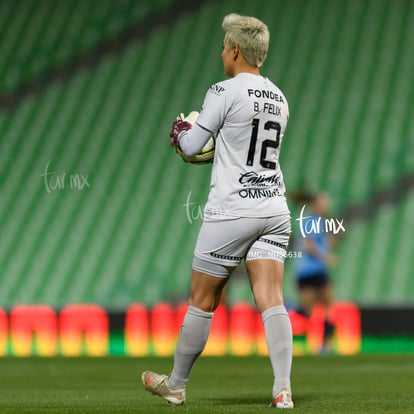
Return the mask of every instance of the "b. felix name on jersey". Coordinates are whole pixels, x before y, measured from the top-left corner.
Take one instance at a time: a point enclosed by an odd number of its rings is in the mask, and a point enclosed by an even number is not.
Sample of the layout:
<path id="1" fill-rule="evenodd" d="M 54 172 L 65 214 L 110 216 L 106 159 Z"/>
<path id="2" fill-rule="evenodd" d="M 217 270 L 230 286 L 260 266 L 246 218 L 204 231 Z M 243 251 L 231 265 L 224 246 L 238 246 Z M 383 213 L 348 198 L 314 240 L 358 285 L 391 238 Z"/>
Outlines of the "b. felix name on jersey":
<path id="1" fill-rule="evenodd" d="M 262 98 L 268 99 L 264 102 L 254 101 L 254 112 L 265 112 L 271 115 L 280 116 L 282 115 L 281 111 L 281 107 L 269 101 L 269 100 L 273 100 L 276 102 L 283 104 L 284 100 L 282 96 L 277 94 L 272 91 L 267 90 L 249 89 L 247 91 L 249 97 Z"/>

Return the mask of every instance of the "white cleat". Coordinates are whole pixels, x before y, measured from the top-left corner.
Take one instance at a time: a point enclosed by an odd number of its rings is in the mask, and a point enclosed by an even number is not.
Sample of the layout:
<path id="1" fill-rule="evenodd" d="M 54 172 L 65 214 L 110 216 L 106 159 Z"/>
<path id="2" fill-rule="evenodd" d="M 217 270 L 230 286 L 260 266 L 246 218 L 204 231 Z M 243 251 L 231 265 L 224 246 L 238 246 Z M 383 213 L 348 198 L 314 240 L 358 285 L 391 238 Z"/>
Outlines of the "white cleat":
<path id="1" fill-rule="evenodd" d="M 272 401 L 270 405 L 270 407 L 274 407 L 282 409 L 290 409 L 294 408 L 294 405 L 290 392 L 286 390 L 282 390 L 275 396 L 274 396 Z"/>
<path id="2" fill-rule="evenodd" d="M 169 403 L 176 405 L 184 404 L 186 398 L 185 393 L 185 388 L 175 389 L 171 389 L 168 384 L 168 375 L 161 375 L 150 371 L 146 371 L 142 373 L 141 378 L 144 386 L 146 390 L 165 399 Z"/>

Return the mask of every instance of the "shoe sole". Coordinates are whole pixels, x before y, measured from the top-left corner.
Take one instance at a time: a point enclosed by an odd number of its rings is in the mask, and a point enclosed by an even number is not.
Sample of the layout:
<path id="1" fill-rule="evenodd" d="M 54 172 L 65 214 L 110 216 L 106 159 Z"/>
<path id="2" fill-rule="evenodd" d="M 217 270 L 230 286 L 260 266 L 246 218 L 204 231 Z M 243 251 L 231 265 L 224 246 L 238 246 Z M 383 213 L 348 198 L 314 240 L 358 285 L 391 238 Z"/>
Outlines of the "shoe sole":
<path id="1" fill-rule="evenodd" d="M 276 406 L 276 408 L 283 409 L 292 409 L 294 408 L 294 404 L 292 403 L 278 403 Z"/>

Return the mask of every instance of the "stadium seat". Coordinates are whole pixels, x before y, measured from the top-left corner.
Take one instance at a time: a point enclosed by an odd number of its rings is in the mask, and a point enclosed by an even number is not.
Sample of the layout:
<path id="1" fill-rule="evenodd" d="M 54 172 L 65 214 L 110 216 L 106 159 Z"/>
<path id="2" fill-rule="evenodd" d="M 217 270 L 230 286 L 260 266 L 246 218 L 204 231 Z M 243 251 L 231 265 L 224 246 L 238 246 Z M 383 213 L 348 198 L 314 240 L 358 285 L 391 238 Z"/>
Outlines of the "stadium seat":
<path id="1" fill-rule="evenodd" d="M 35 354 L 42 356 L 54 356 L 57 352 L 57 317 L 55 312 L 49 305 L 16 305 L 11 309 L 10 316 L 10 333 L 13 355 L 18 356 L 29 356 Z"/>
<path id="2" fill-rule="evenodd" d="M 214 314 L 211 326 L 210 333 L 209 337 L 202 355 L 211 356 L 221 356 L 226 354 L 228 350 L 227 348 L 228 342 L 228 309 L 224 304 L 220 304 L 216 310 Z"/>
<path id="3" fill-rule="evenodd" d="M 332 307 L 330 317 L 336 329 L 336 341 L 335 348 L 338 353 L 342 355 L 351 355 L 358 354 L 361 349 L 361 337 L 362 333 L 361 328 L 361 317 L 359 309 L 355 304 L 348 302 L 335 302 Z"/>
<path id="4" fill-rule="evenodd" d="M 38 1 L 28 0 L 17 7 L 15 2 L 11 1 L 2 2 L 2 13 L 0 17 L 0 25 L 2 29 L 2 36 L 0 40 L 0 48 L 4 53 L 0 68 L 0 93 L 4 91 L 12 91 L 23 83 L 38 78 L 43 78 L 47 72 L 57 66 L 62 67 L 78 55 L 94 49 L 102 42 L 116 38 L 122 31 L 141 24 L 157 13 L 166 11 L 172 4 L 174 0 L 167 0 L 148 2 L 137 2 L 133 0 L 108 0 L 96 3 L 79 0 L 68 0 L 62 3 L 56 3 L 51 0 L 44 0 Z"/>
<path id="5" fill-rule="evenodd" d="M 158 303 L 151 310 L 151 323 L 150 321 L 153 347 L 153 351 L 156 356 L 168 356 L 173 354 L 178 333 L 176 329 L 176 317 L 174 307 L 167 303 Z"/>
<path id="6" fill-rule="evenodd" d="M 222 16 L 230 10 L 231 1 L 204 2 L 189 13 L 177 13 L 166 24 L 151 26 L 142 39 L 129 40 L 130 31 L 176 5 L 172 0 L 149 2 L 109 0 L 94 4 L 80 0 L 59 1 L 47 0 L 7 1 L 2 2 L 0 50 L 0 97 L 16 97 L 14 105 L 3 105 L 0 114 L 0 173 L 2 189 L 0 251 L 1 280 L 0 303 L 7 309 L 18 303 L 47 303 L 58 309 L 68 303 L 99 303 L 110 308 L 128 307 L 132 303 L 180 302 L 187 297 L 192 257 L 212 167 L 185 165 L 168 145 L 168 132 L 176 113 L 200 109 L 206 89 L 224 77 L 220 55 Z M 306 184 L 311 190 L 323 188 L 331 193 L 337 217 L 354 204 L 372 205 L 372 215 L 350 222 L 339 248 L 340 264 L 333 272 L 337 297 L 371 305 L 375 302 L 410 303 L 414 287 L 410 270 L 414 264 L 408 248 L 414 243 L 409 227 L 413 196 L 397 197 L 387 208 L 369 204 L 376 191 L 398 188 L 401 180 L 414 172 L 412 108 L 414 104 L 411 54 L 414 26 L 408 23 L 413 9 L 407 1 L 362 2 L 357 8 L 353 2 L 259 0 L 238 2 L 239 13 L 255 13 L 269 24 L 273 44 L 262 72 L 276 82 L 287 95 L 291 114 L 281 153 L 281 163 L 288 190 L 293 191 Z M 297 296 L 294 284 L 294 260 L 286 260 L 286 299 L 293 304 Z M 26 95 L 19 89 L 33 79 L 40 79 L 38 93 Z M 60 67 L 64 76 L 50 83 L 47 73 Z M 88 176 L 88 186 L 80 189 L 71 177 Z M 48 193 L 46 185 L 61 176 L 63 185 Z M 71 65 L 81 56 L 92 58 L 89 65 Z M 251 301 L 248 288 L 235 300 Z M 396 253 L 386 264 L 388 248 Z M 115 46 L 105 53 L 108 42 Z M 391 285 L 390 273 L 398 282 Z"/>
<path id="7" fill-rule="evenodd" d="M 250 355 L 255 352 L 255 343 L 256 339 L 255 324 L 256 321 L 255 316 L 256 311 L 250 303 L 237 303 L 232 306 L 230 310 L 229 339 L 231 346 L 230 352 L 233 355 L 243 356 Z"/>
<path id="8" fill-rule="evenodd" d="M 8 320 L 6 312 L 2 309 L 0 307 L 0 356 L 5 356 L 7 353 L 8 333 Z"/>
<path id="9" fill-rule="evenodd" d="M 268 355 L 268 351 L 265 334 L 263 321 L 260 313 L 256 311 L 255 320 L 256 336 L 256 340 L 257 354 L 261 356 L 266 356 Z"/>
<path id="10" fill-rule="evenodd" d="M 60 346 L 62 355 L 67 356 L 78 356 L 82 355 L 95 356 L 104 356 L 108 354 L 109 336 L 109 323 L 108 316 L 104 309 L 97 305 L 92 304 L 66 305 L 60 312 L 59 320 Z"/>
<path id="11" fill-rule="evenodd" d="M 148 355 L 149 339 L 149 316 L 147 308 L 141 304 L 131 304 L 126 311 L 125 320 L 125 345 L 127 354 L 133 356 L 144 356 Z"/>

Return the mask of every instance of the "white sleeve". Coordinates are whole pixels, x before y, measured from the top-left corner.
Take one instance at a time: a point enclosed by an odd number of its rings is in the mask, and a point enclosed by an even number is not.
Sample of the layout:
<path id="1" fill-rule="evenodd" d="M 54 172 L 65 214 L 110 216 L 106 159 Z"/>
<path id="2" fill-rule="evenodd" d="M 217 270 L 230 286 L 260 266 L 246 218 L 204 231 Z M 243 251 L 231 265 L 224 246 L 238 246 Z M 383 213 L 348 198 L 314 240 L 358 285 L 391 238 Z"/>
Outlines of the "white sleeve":
<path id="1" fill-rule="evenodd" d="M 212 133 L 198 125 L 197 120 L 190 130 L 185 131 L 180 134 L 179 141 L 179 145 L 181 149 L 187 156 L 191 156 L 199 153 L 203 147 L 207 142 L 212 135 Z"/>
<path id="2" fill-rule="evenodd" d="M 224 82 L 215 84 L 210 87 L 205 96 L 204 102 L 199 116 L 198 117 L 196 122 L 203 128 L 209 131 L 212 136 L 217 136 L 217 133 L 222 127 L 226 116 L 228 104 L 231 100 L 229 90 L 228 91 L 229 85 L 225 80 Z"/>
<path id="3" fill-rule="evenodd" d="M 195 123 L 191 129 L 180 134 L 179 144 L 181 149 L 186 155 L 191 156 L 199 153 L 202 148 L 211 136 L 216 136 L 218 131 L 223 125 L 226 112 L 226 106 L 228 91 L 226 90 L 227 86 L 225 82 L 215 84 L 210 87 L 206 94 L 201 111 Z"/>

